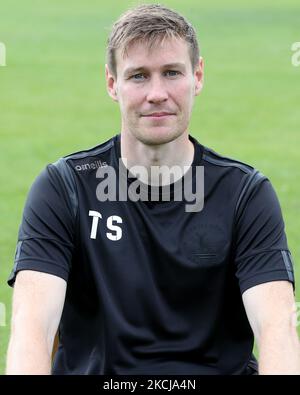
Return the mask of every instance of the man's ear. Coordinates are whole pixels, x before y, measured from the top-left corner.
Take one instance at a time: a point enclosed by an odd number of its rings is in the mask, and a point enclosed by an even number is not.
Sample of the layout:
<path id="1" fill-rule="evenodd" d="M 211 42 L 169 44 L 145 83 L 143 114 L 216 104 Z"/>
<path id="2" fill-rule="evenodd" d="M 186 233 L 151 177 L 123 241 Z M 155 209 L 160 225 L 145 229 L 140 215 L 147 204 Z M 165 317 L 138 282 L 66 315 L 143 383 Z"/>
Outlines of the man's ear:
<path id="1" fill-rule="evenodd" d="M 194 74 L 195 86 L 195 96 L 199 95 L 203 87 L 204 81 L 204 62 L 202 57 L 200 57 L 197 65 L 195 68 Z"/>
<path id="2" fill-rule="evenodd" d="M 109 69 L 107 63 L 105 66 L 105 71 L 106 83 L 107 91 L 109 95 L 114 101 L 118 102 L 117 91 L 117 80 L 113 73 L 111 73 Z"/>

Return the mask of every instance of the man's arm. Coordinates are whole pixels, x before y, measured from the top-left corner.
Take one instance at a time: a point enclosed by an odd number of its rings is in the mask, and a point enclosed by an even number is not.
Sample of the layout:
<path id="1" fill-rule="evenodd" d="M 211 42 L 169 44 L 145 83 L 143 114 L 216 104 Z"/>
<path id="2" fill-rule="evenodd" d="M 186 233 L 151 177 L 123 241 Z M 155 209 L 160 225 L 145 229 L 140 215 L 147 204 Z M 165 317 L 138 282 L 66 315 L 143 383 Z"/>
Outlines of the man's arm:
<path id="1" fill-rule="evenodd" d="M 242 296 L 247 315 L 259 348 L 259 374 L 300 374 L 300 346 L 296 326 L 296 309 L 293 292 L 293 288 L 291 283 L 287 281 L 274 281 L 255 286 L 245 291 Z"/>
<path id="2" fill-rule="evenodd" d="M 35 271 L 26 270 L 18 272 L 14 288 L 12 321 L 11 336 L 8 348 L 6 374 L 51 374 L 51 357 L 54 339 L 60 320 L 64 303 L 66 291 L 66 281 L 59 277 L 49 274 Z"/>

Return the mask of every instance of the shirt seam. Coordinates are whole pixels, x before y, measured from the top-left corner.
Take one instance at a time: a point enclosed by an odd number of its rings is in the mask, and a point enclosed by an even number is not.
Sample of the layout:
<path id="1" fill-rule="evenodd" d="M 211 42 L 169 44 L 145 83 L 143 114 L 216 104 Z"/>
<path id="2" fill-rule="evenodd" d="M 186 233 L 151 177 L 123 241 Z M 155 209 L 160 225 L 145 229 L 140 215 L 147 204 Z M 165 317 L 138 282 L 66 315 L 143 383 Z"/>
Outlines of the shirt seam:
<path id="1" fill-rule="evenodd" d="M 244 279 L 239 280 L 242 282 L 240 283 L 242 283 L 253 278 L 253 277 L 257 277 L 262 275 L 265 274 L 277 272 L 281 272 L 287 274 L 288 271 L 292 272 L 290 271 L 292 270 L 278 269 L 273 269 L 275 270 L 261 272 L 254 274 Z"/>
<path id="2" fill-rule="evenodd" d="M 33 240 L 45 240 L 54 241 L 64 245 L 69 246 L 73 248 L 73 244 L 58 240 L 58 239 L 46 237 L 40 236 L 34 237 L 28 236 L 30 237 L 27 237 L 19 239 L 19 241 L 26 242 L 24 241 Z"/>
<path id="3" fill-rule="evenodd" d="M 39 263 L 37 264 L 44 263 L 45 263 L 53 265 L 60 268 L 61 269 L 67 274 L 68 274 L 68 270 L 58 264 L 53 262 L 53 261 L 48 260 L 44 260 L 38 259 L 38 260 L 30 258 L 22 258 L 15 261 L 16 265 L 15 267 L 15 271 L 18 271 L 18 264 L 22 264 L 24 262 L 29 261 L 33 263 Z"/>
<path id="4" fill-rule="evenodd" d="M 247 254 L 241 257 L 235 259 L 235 262 L 238 262 L 246 258 L 252 257 L 258 255 L 269 252 L 277 252 L 286 251 L 290 252 L 289 249 L 284 249 L 272 248 L 274 249 L 269 249 L 260 251 L 258 252 Z"/>

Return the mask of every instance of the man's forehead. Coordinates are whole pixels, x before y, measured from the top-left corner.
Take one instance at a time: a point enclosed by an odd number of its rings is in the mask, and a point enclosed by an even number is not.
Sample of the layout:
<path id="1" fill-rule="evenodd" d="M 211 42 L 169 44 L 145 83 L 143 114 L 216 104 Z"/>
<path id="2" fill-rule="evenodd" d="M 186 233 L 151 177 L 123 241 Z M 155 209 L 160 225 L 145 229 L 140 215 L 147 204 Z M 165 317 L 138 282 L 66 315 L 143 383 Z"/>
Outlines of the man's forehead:
<path id="1" fill-rule="evenodd" d="M 156 42 L 151 46 L 146 42 L 136 42 L 131 44 L 126 50 L 122 49 L 118 49 L 116 52 L 116 56 L 117 64 L 123 68 L 146 68 L 152 66 L 162 67 L 170 65 L 177 65 L 183 67 L 190 61 L 188 43 L 181 39 L 177 39 L 167 39 Z"/>

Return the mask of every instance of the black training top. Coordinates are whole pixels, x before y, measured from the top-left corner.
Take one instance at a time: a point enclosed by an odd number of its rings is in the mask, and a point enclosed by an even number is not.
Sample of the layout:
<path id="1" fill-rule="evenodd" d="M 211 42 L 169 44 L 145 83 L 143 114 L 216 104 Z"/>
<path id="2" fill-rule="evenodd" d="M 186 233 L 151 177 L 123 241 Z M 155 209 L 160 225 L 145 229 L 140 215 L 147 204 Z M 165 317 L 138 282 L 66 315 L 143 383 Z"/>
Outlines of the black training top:
<path id="1" fill-rule="evenodd" d="M 171 186 L 170 201 L 165 201 L 161 190 L 152 202 L 145 199 L 135 201 L 99 201 L 100 191 L 104 180 L 96 177 L 97 169 L 115 168 L 119 192 L 125 179 L 126 190 L 138 180 L 128 179 L 119 168 L 120 148 L 120 134 L 97 147 L 67 156 L 46 167 L 34 182 L 27 199 L 20 228 L 14 268 L 8 281 L 12 286 L 18 271 L 29 269 L 53 274 L 67 280 L 67 292 L 59 329 L 60 344 L 53 364 L 53 374 L 248 374 L 252 362 L 253 335 L 242 303 L 242 292 L 260 283 L 279 280 L 294 282 L 292 262 L 286 239 L 280 206 L 270 181 L 249 165 L 221 156 L 200 144 L 190 136 L 195 148 L 191 177 L 192 186 L 196 191 L 197 167 L 204 166 L 204 206 L 197 211 L 187 210 L 187 198 L 177 201 L 174 197 L 178 182 Z M 139 191 L 147 184 L 141 184 Z"/>

